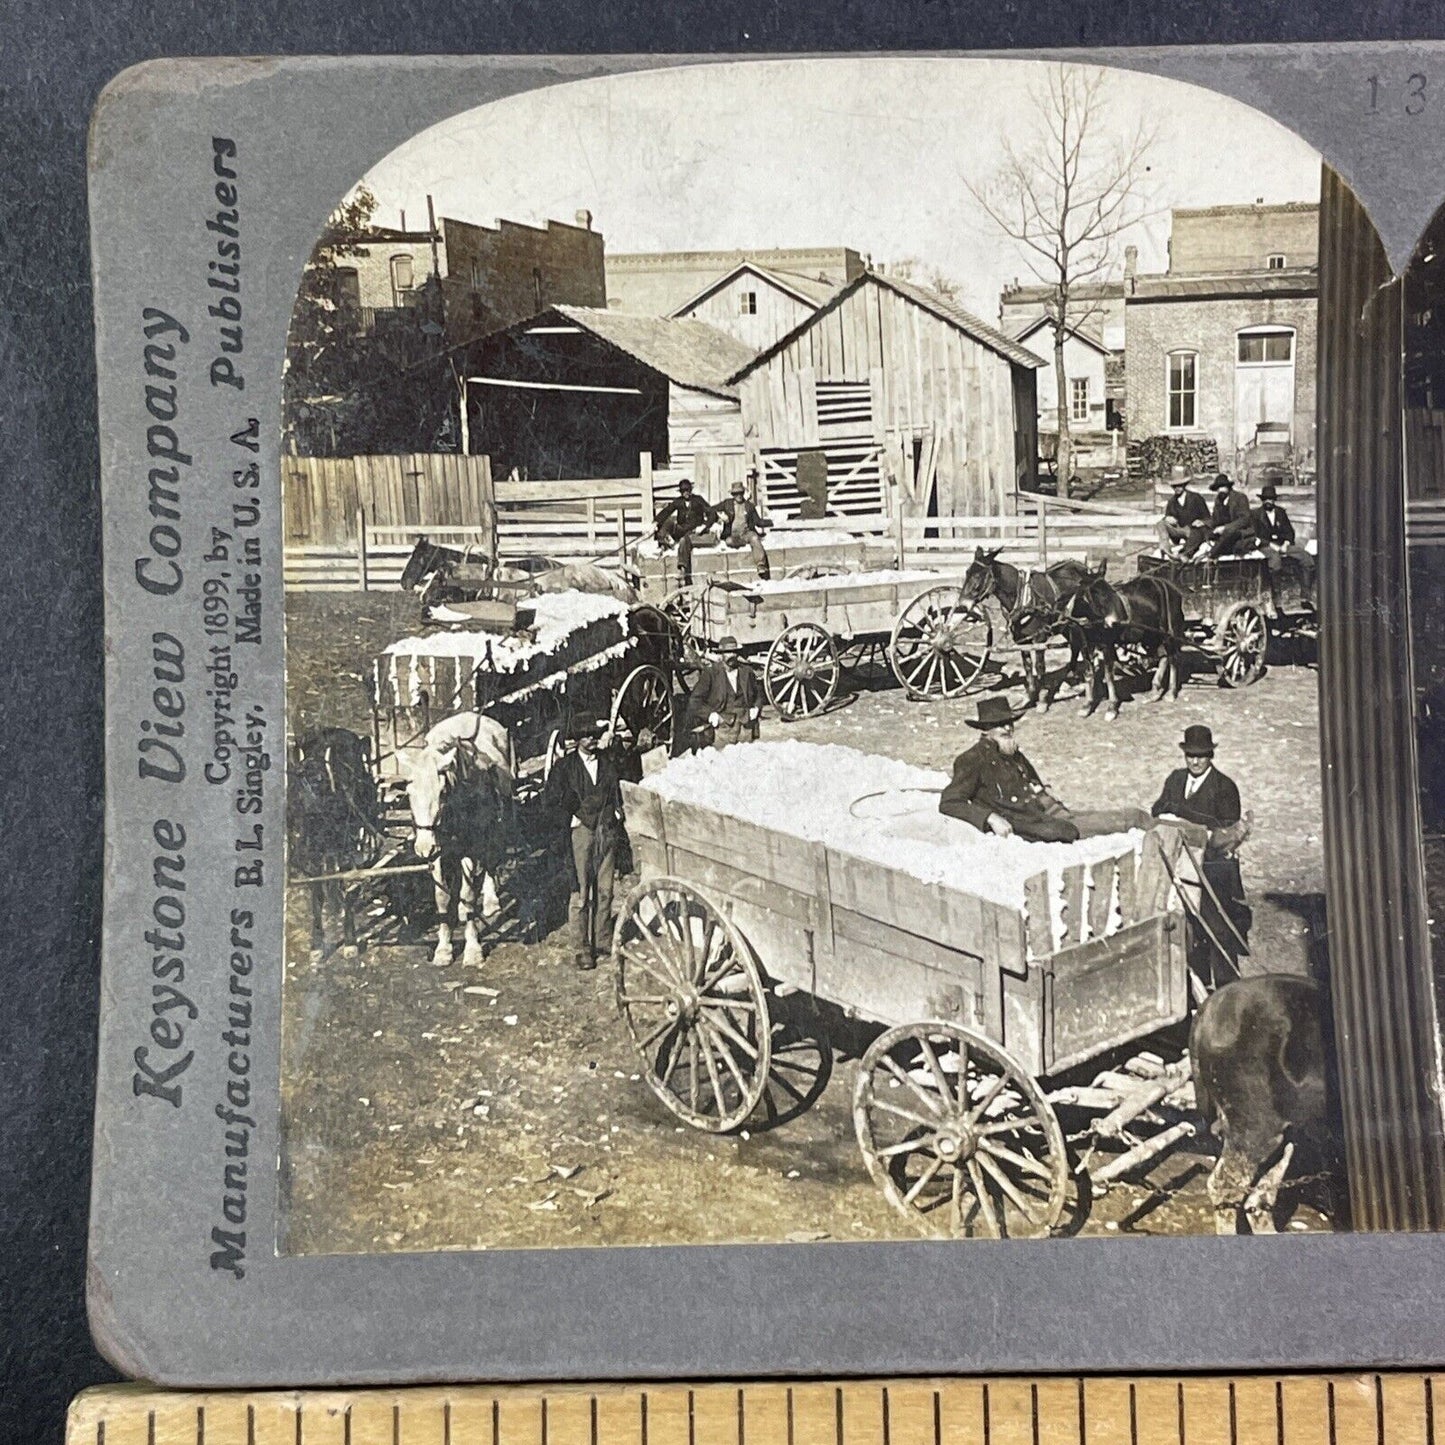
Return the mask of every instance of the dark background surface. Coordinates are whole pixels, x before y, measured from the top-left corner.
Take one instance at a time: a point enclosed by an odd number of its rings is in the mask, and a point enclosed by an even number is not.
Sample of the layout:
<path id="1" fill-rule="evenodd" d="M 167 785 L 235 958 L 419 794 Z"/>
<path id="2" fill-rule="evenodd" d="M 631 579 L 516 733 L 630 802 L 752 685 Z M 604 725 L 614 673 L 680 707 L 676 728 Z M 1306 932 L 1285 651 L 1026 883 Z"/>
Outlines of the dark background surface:
<path id="1" fill-rule="evenodd" d="M 395 4 L 254 0 L 243 8 L 130 1 L 90 6 L 15 0 L 0 8 L 0 378 L 0 474 L 4 487 L 0 564 L 0 935 L 6 983 L 0 1014 L 0 1440 L 58 1441 L 66 1403 L 80 1388 L 115 1377 L 89 1344 L 83 1297 L 101 883 L 102 733 L 98 470 L 85 185 L 85 131 L 94 98 L 114 73 L 144 58 L 183 54 L 671 52 L 1028 47 L 1445 38 L 1445 0 L 1355 5 L 1329 0 L 1269 6 L 1217 0 L 844 0 L 798 4 L 687 0 L 664 4 L 521 0 Z"/>

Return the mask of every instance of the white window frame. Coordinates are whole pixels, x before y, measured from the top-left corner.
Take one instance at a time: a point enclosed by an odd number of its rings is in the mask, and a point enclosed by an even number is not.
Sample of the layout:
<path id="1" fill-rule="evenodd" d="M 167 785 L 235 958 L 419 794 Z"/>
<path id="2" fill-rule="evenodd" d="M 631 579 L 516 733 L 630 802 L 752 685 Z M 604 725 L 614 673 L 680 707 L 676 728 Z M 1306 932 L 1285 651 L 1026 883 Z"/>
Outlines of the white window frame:
<path id="1" fill-rule="evenodd" d="M 398 306 L 402 305 L 401 297 L 411 294 L 415 289 L 415 257 L 409 252 L 394 252 L 389 259 L 389 271 L 394 303 Z M 402 285 L 400 279 L 400 272 L 404 264 L 409 273 L 409 283 Z"/>
<path id="2" fill-rule="evenodd" d="M 1070 406 L 1069 413 L 1071 422 L 1087 423 L 1090 417 L 1090 396 L 1089 377 L 1069 377 L 1070 395 Z"/>
<path id="3" fill-rule="evenodd" d="M 738 315 L 743 316 L 757 315 L 757 304 L 758 294 L 756 289 L 738 291 Z"/>
<path id="4" fill-rule="evenodd" d="M 1298 334 L 1296 328 L 1287 325 L 1266 323 L 1240 328 L 1235 333 L 1235 351 L 1234 362 L 1236 367 L 1291 367 L 1295 365 L 1297 354 Z M 1262 358 L 1257 361 L 1244 361 L 1239 358 L 1239 347 L 1241 339 L 1254 336 L 1285 336 L 1290 337 L 1290 357 L 1284 360 Z"/>
<path id="5" fill-rule="evenodd" d="M 1200 352 L 1193 348 L 1175 348 L 1164 355 L 1165 432 L 1179 434 L 1199 431 Z M 1175 358 L 1190 357 L 1193 362 L 1193 387 L 1189 394 L 1192 398 L 1192 419 L 1188 422 L 1173 423 L 1171 419 L 1173 398 L 1175 394 L 1172 387 L 1172 364 Z"/>
<path id="6" fill-rule="evenodd" d="M 1272 253 L 1267 256 L 1267 270 L 1281 270 L 1286 269 L 1287 263 L 1287 258 L 1285 253 Z"/>

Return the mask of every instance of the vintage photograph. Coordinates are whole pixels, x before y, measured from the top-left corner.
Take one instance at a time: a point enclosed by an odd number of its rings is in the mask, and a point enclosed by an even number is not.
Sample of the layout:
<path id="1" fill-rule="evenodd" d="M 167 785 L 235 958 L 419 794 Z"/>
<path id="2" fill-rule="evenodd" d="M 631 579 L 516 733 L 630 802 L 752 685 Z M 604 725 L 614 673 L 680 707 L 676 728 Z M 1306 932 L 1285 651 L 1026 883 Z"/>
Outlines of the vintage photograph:
<path id="1" fill-rule="evenodd" d="M 287 836 L 279 1252 L 286 1255 L 538 1247 L 1311 1232 L 1349 1229 L 1330 1024 L 1316 610 L 1317 337 L 1321 309 L 1322 157 L 1270 117 L 1207 90 L 1122 69 L 1021 60 L 842 58 L 689 65 L 554 85 L 464 112 L 411 138 L 340 196 L 300 275 L 288 342 L 280 429 L 285 551 Z M 1421 674 L 1421 737 L 1445 755 L 1445 662 Z M 1428 276 L 1417 282 L 1416 328 L 1432 326 Z M 1441 384 L 1419 376 L 1423 427 Z"/>

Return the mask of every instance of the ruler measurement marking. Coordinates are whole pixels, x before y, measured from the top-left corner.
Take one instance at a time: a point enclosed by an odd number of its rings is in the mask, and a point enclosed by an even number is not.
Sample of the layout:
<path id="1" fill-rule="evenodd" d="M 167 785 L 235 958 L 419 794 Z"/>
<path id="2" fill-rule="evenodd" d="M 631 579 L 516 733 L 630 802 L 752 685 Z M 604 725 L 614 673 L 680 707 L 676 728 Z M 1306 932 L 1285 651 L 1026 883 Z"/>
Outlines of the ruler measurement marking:
<path id="1" fill-rule="evenodd" d="M 1425 1376 L 1425 1416 L 1427 1445 L 1435 1445 L 1436 1440 L 1435 1433 L 1434 1401 L 1433 1396 L 1433 1377 Z"/>
<path id="2" fill-rule="evenodd" d="M 392 1445 L 401 1445 L 400 1402 L 395 1402 L 392 1408 Z"/>
<path id="3" fill-rule="evenodd" d="M 1328 1439 L 1329 1445 L 1337 1445 L 1335 1388 L 1333 1380 L 1327 1380 L 1326 1385 L 1327 1413 L 1328 1427 Z"/>
<path id="4" fill-rule="evenodd" d="M 247 1445 L 256 1445 L 255 1424 L 255 1405 L 248 1403 L 247 1408 L 246 1439 Z"/>
<path id="5" fill-rule="evenodd" d="M 641 1445 L 648 1445 L 648 1395 L 644 1390 L 640 1397 L 640 1435 Z M 547 1419 L 546 1402 L 544 1398 L 542 1414 L 542 1445 L 547 1445 Z M 743 1445 L 740 1421 L 740 1432 L 739 1445 Z M 741 1401 L 741 1390 L 739 1393 Z"/>
<path id="6" fill-rule="evenodd" d="M 883 1385 L 881 1393 L 881 1406 L 882 1414 L 881 1419 L 882 1439 L 883 1445 L 891 1445 L 891 1427 L 889 1386 Z"/>
<path id="7" fill-rule="evenodd" d="M 1086 1445 L 1085 1426 L 1085 1383 L 1082 1376 L 1077 1380 L 1076 1407 L 1078 1430 L 1077 1441 L 1079 1445 Z"/>
<path id="8" fill-rule="evenodd" d="M 443 1405 L 443 1445 L 451 1445 L 452 1423 L 452 1401 L 448 1398 Z"/>
<path id="9" fill-rule="evenodd" d="M 1137 1392 L 1135 1383 L 1131 1381 L 1129 1385 L 1129 1416 L 1130 1438 L 1131 1445 L 1138 1445 L 1138 1427 Z"/>
<path id="10" fill-rule="evenodd" d="M 737 1409 L 737 1445 L 747 1445 L 746 1436 L 745 1411 L 745 1391 L 740 1387 L 737 1391 L 736 1405 Z M 645 1430 L 645 1413 L 644 1415 L 644 1429 L 642 1445 L 647 1445 Z"/>
<path id="11" fill-rule="evenodd" d="M 989 1383 L 985 1381 L 982 1387 L 983 1445 L 991 1445 L 992 1426 L 990 1390 Z"/>
<path id="12" fill-rule="evenodd" d="M 1238 1419 L 1236 1389 L 1235 1381 L 1231 1379 L 1228 1385 L 1228 1410 L 1229 1438 L 1232 1445 L 1238 1445 Z"/>
<path id="13" fill-rule="evenodd" d="M 549 1427 L 548 1414 L 548 1398 L 543 1396 L 540 1403 L 540 1437 L 541 1445 L 548 1445 L 548 1431 Z M 642 1445 L 646 1445 L 646 1395 L 643 1393 L 641 1405 L 643 1424 Z"/>
<path id="14" fill-rule="evenodd" d="M 688 1411 L 688 1439 L 689 1445 L 696 1445 L 695 1392 L 690 1388 L 687 1395 Z M 789 1396 L 789 1445 L 792 1445 L 791 1390 Z M 595 1445 L 595 1401 L 594 1403 L 593 1417 L 594 1427 L 593 1445 Z"/>
<path id="15" fill-rule="evenodd" d="M 1277 1445 L 1285 1445 L 1284 1393 L 1282 1380 L 1275 1380 L 1275 1387 L 1276 1427 Z"/>
<path id="16" fill-rule="evenodd" d="M 942 1445 L 942 1403 L 940 1390 L 936 1389 L 932 1392 L 933 1416 L 934 1445 Z"/>
<path id="17" fill-rule="evenodd" d="M 790 1385 L 786 1391 L 786 1433 L 787 1445 L 795 1445 L 794 1428 L 794 1399 L 793 1390 Z M 689 1397 L 690 1404 L 689 1419 L 689 1445 L 693 1445 L 691 1405 L 691 1391 Z"/>

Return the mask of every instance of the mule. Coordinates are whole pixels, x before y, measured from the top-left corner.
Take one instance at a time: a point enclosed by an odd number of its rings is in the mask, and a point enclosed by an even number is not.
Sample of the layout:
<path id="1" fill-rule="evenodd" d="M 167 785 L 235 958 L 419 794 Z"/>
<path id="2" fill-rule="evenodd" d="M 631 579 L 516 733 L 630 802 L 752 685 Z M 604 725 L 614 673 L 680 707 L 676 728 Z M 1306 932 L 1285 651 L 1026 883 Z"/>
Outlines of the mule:
<path id="1" fill-rule="evenodd" d="M 1242 1213 L 1255 1234 L 1276 1232 L 1273 1214 L 1277 1197 L 1299 1143 L 1323 1144 L 1328 1138 L 1329 1105 L 1324 1030 L 1325 991 L 1315 982 L 1295 976 L 1271 974 L 1236 980 L 1217 989 L 1201 1005 L 1192 1024 L 1189 1046 L 1197 1107 L 1207 1126 L 1221 1141 L 1221 1155 L 1207 1183 L 1218 1234 L 1237 1234 Z"/>
<path id="2" fill-rule="evenodd" d="M 414 833 L 413 848 L 419 860 L 430 864 L 438 919 L 438 940 L 431 961 L 443 967 L 454 962 L 454 926 L 460 924 L 464 941 L 462 963 L 468 967 L 480 966 L 484 957 L 476 913 L 488 920 L 500 911 L 495 879 L 506 851 L 506 832 L 512 811 L 514 762 L 510 739 L 500 723 L 472 712 L 445 719 L 428 732 L 423 749 L 404 764 L 407 770 L 407 793 Z"/>
<path id="3" fill-rule="evenodd" d="M 1153 700 L 1179 696 L 1183 680 L 1182 656 L 1187 634 L 1182 595 L 1168 579 L 1150 575 L 1128 579 L 1114 586 L 1101 574 L 1090 574 L 1069 597 L 1066 610 L 1081 629 L 1088 661 L 1088 683 L 1081 713 L 1088 717 L 1099 705 L 1101 688 L 1107 695 L 1106 720 L 1118 717 L 1120 705 L 1117 681 L 1118 649 L 1125 645 L 1139 645 L 1150 660 L 1158 659 L 1153 678 Z"/>
<path id="4" fill-rule="evenodd" d="M 362 865 L 381 833 L 380 798 L 371 767 L 370 741 L 341 727 L 318 729 L 299 738 L 291 751 L 286 796 L 289 871 L 301 878 L 336 874 Z M 351 893 L 339 879 L 307 886 L 310 902 L 310 955 L 317 962 L 327 951 L 327 915 L 341 915 L 341 950 L 349 957 L 358 950 Z"/>
<path id="5" fill-rule="evenodd" d="M 997 600 L 1005 615 L 1011 638 L 1021 650 L 1029 706 L 1049 710 L 1063 681 L 1076 676 L 1085 650 L 1081 630 L 1067 615 L 1067 603 L 1083 582 L 1095 575 L 1082 563 L 1068 558 L 1040 571 L 1026 572 L 1000 559 L 1001 548 L 978 548 L 965 576 L 961 595 L 965 601 L 981 605 L 991 597 Z M 1061 637 L 1069 646 L 1069 661 L 1053 673 L 1051 686 L 1045 655 L 1047 644 Z"/>

